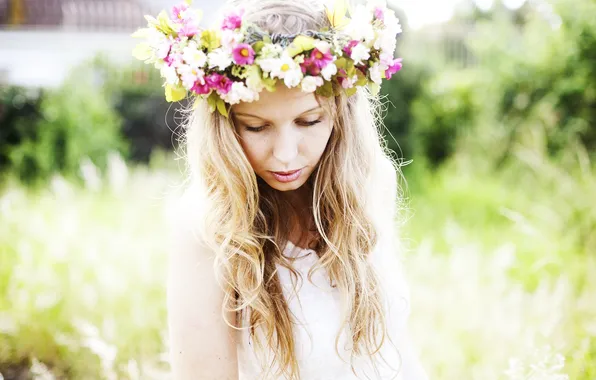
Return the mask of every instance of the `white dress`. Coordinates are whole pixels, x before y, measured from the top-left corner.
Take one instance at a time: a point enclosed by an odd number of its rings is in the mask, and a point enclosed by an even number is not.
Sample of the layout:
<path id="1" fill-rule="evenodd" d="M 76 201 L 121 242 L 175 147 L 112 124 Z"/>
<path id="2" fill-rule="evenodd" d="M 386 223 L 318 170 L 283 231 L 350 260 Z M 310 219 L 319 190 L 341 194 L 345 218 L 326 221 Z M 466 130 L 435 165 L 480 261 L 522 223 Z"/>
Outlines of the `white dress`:
<path id="1" fill-rule="evenodd" d="M 395 345 L 384 344 L 382 350 L 385 361 L 377 361 L 378 373 L 373 371 L 369 361 L 361 359 L 354 364 L 358 376 L 355 376 L 349 363 L 349 347 L 345 333 L 341 335 L 339 347 L 342 358 L 336 352 L 335 339 L 340 326 L 340 300 L 338 291 L 330 286 L 324 270 L 313 272 L 312 283 L 307 280 L 308 271 L 316 262 L 318 257 L 313 250 L 300 248 L 289 242 L 283 251 L 286 256 L 300 257 L 294 263 L 294 268 L 302 275 L 303 281 L 298 283 L 297 291 L 293 290 L 289 269 L 279 266 L 278 273 L 289 308 L 297 321 L 294 330 L 296 354 L 302 380 L 345 380 L 370 379 L 427 380 L 427 376 L 420 365 L 416 354 L 407 335 L 406 323 L 410 310 L 408 288 L 401 271 L 399 263 L 393 253 L 387 249 L 389 242 L 379 243 L 371 256 L 371 262 L 385 287 L 389 289 L 386 299 L 387 312 L 386 317 L 389 334 Z M 248 330 L 244 329 L 240 333 L 238 348 L 239 380 L 261 380 L 272 378 L 264 376 L 254 351 Z M 383 269 L 390 269 L 390 273 Z M 399 356 L 395 348 L 399 349 Z"/>

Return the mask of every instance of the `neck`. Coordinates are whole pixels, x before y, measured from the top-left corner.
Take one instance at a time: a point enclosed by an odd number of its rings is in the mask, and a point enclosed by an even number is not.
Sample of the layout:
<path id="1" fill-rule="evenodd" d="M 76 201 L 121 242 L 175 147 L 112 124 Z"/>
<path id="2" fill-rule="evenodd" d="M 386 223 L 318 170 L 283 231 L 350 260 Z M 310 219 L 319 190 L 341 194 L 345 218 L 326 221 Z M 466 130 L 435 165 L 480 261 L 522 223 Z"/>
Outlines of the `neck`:
<path id="1" fill-rule="evenodd" d="M 298 189 L 291 191 L 283 192 L 281 195 L 285 201 L 289 203 L 290 207 L 288 210 L 284 210 L 285 216 L 289 222 L 290 229 L 288 238 L 295 244 L 302 247 L 308 247 L 310 243 L 313 239 L 315 234 L 313 231 L 315 227 L 312 208 L 312 188 L 307 183 Z"/>

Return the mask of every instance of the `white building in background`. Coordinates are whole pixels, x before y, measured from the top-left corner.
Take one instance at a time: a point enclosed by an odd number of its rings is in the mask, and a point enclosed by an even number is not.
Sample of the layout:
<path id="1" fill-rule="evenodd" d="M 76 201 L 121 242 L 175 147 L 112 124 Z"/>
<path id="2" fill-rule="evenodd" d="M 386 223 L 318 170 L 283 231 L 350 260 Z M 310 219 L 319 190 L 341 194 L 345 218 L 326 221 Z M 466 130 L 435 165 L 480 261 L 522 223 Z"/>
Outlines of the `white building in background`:
<path id="1" fill-rule="evenodd" d="M 0 0 L 0 85 L 20 85 L 30 87 L 55 87 L 60 85 L 71 68 L 103 52 L 115 62 L 132 63 L 131 52 L 137 41 L 130 36 L 137 28 L 146 25 L 144 14 L 155 14 L 162 9 L 167 9 L 182 1 L 160 0 Z M 205 19 L 209 20 L 216 11 L 217 2 L 205 0 L 195 0 L 194 5 L 203 9 Z"/>

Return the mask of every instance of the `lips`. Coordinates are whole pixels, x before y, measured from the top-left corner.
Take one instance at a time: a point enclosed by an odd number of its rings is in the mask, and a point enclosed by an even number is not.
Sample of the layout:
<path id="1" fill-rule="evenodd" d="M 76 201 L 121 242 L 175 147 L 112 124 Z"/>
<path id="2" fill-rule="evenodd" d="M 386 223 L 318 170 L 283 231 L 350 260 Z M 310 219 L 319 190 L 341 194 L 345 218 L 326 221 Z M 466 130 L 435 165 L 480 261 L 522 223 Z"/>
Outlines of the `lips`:
<path id="1" fill-rule="evenodd" d="M 271 172 L 273 173 L 281 175 L 290 175 L 294 173 L 295 173 L 301 169 L 298 169 L 296 170 L 284 172 L 277 171 Z"/>
<path id="2" fill-rule="evenodd" d="M 271 172 L 273 176 L 278 181 L 283 183 L 287 183 L 292 182 L 298 179 L 301 175 L 303 168 L 297 170 L 285 172 Z"/>

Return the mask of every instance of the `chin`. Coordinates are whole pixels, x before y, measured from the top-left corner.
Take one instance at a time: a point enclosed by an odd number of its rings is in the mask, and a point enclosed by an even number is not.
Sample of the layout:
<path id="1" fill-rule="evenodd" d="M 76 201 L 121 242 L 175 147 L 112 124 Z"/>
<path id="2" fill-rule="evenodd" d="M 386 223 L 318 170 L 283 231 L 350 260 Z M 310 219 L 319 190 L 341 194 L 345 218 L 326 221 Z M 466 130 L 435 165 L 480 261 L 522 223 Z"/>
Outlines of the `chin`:
<path id="1" fill-rule="evenodd" d="M 282 183 L 273 179 L 269 181 L 266 181 L 269 186 L 276 190 L 283 192 L 295 190 L 299 189 L 306 181 L 302 180 L 298 180 L 288 183 Z"/>

